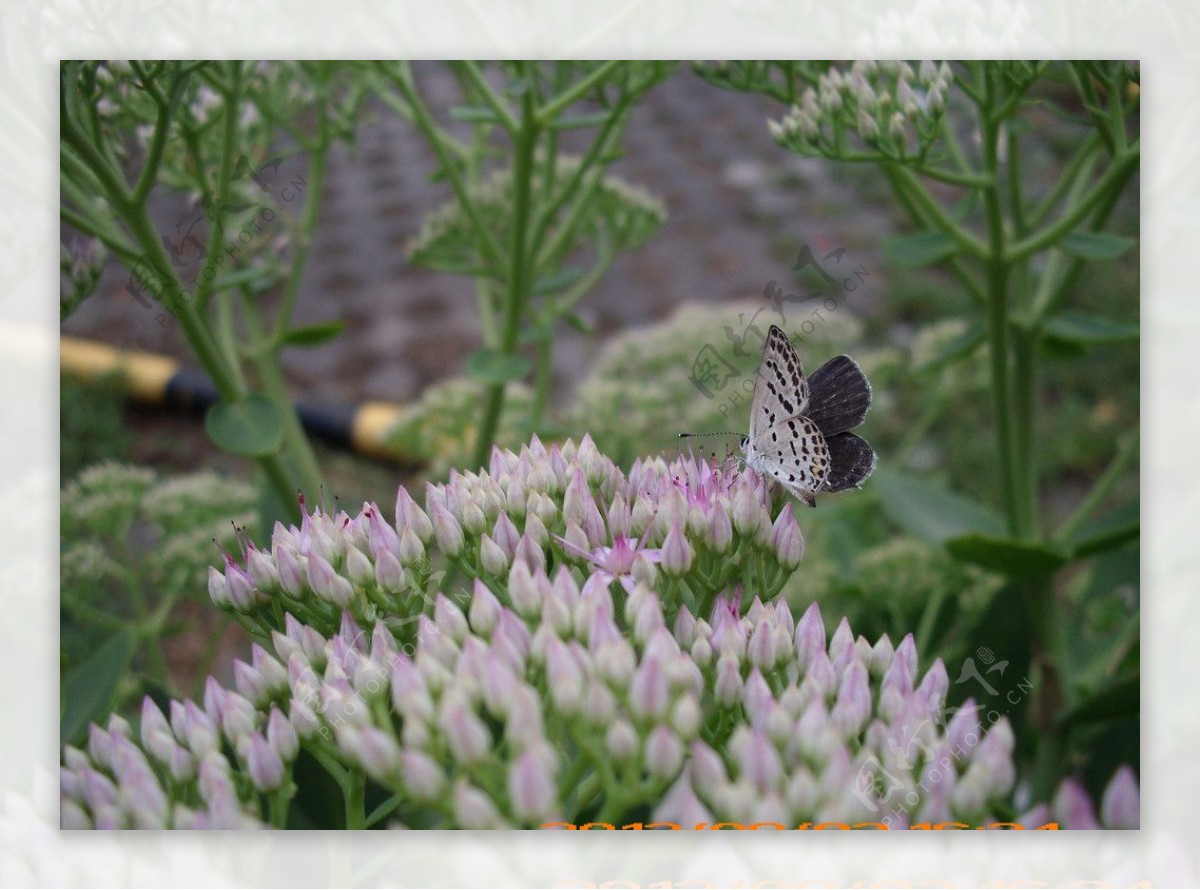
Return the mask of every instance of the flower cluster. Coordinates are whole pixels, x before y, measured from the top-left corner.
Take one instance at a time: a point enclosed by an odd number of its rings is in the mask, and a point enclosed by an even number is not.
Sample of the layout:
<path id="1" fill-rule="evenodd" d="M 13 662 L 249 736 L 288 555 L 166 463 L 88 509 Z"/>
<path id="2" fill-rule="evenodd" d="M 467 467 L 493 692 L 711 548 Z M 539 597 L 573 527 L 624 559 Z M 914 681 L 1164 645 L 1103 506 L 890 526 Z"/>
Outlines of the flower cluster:
<path id="1" fill-rule="evenodd" d="M 873 156 L 879 155 L 896 160 L 919 156 L 937 134 L 953 75 L 947 63 L 939 65 L 927 60 L 920 63 L 916 73 L 907 62 L 856 61 L 846 70 L 832 66 L 819 77 L 816 85 L 808 87 L 781 121 L 768 121 L 769 131 L 776 141 L 799 153 L 845 157 L 848 149 L 848 138 L 856 133 L 861 149 Z"/>
<path id="2" fill-rule="evenodd" d="M 921 672 L 914 640 L 856 637 L 844 618 L 830 635 L 815 603 L 798 622 L 776 591 L 801 560 L 804 543 L 789 503 L 776 513 L 762 478 L 692 458 L 642 460 L 624 474 L 587 439 L 547 447 L 535 440 L 518 454 L 495 450 L 489 469 L 428 487 L 422 505 L 401 488 L 393 523 L 370 503 L 356 516 L 313 509 L 298 527 L 277 526 L 270 549 L 255 549 L 210 575 L 210 594 L 260 637 L 247 660 L 234 663 L 232 689 L 210 679 L 201 701 L 171 701 L 164 711 L 147 697 L 136 732 L 122 717 L 91 728 L 87 744 L 64 752 L 61 785 L 63 827 L 285 827 L 303 779 L 299 758 L 323 767 L 343 793 L 347 827 L 508 827 L 629 821 L 645 814 L 683 826 L 740 823 L 873 822 L 900 828 L 921 821 L 983 822 L 1002 809 L 1014 785 L 1013 734 L 1003 718 L 984 728 L 972 703 L 946 713 L 947 672 L 939 660 Z"/>

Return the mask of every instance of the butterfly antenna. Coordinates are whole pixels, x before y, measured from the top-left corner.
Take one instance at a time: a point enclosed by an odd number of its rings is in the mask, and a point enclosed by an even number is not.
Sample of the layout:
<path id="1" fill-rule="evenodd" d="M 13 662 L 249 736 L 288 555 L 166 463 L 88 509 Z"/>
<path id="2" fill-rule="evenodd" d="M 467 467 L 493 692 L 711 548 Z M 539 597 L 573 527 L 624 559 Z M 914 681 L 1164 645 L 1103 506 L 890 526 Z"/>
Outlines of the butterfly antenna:
<path id="1" fill-rule="evenodd" d="M 708 432 L 704 433 L 679 433 L 678 438 L 708 437 L 711 436 L 740 436 L 740 433 L 732 432 Z"/>

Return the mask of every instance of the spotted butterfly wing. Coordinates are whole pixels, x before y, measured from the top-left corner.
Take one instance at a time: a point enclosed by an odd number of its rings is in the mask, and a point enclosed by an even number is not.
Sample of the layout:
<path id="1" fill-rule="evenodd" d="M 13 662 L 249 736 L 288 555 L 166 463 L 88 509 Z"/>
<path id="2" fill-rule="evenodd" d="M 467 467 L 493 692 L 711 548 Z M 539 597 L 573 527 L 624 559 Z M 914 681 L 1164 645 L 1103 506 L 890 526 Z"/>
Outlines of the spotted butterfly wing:
<path id="1" fill-rule="evenodd" d="M 799 359 L 787 336 L 778 326 L 772 325 L 765 343 L 751 406 L 750 432 L 744 444 L 747 466 L 775 479 L 794 495 L 810 504 L 815 504 L 814 493 L 821 489 L 829 462 L 828 446 L 816 423 L 804 414 L 809 407 L 810 391 Z"/>
<path id="2" fill-rule="evenodd" d="M 748 467 L 777 480 L 785 489 L 810 505 L 815 505 L 815 494 L 820 491 L 834 492 L 860 486 L 873 470 L 877 458 L 869 443 L 847 430 L 861 423 L 871 403 L 870 385 L 858 365 L 846 355 L 831 359 L 806 379 L 794 347 L 780 328 L 772 324 L 765 344 L 752 400 L 750 431 L 743 443 Z"/>
<path id="3" fill-rule="evenodd" d="M 861 368 L 849 356 L 841 355 L 827 361 L 808 378 L 810 398 L 805 414 L 813 419 L 826 437 L 834 436 L 853 428 L 862 422 L 871 404 L 871 388 Z"/>

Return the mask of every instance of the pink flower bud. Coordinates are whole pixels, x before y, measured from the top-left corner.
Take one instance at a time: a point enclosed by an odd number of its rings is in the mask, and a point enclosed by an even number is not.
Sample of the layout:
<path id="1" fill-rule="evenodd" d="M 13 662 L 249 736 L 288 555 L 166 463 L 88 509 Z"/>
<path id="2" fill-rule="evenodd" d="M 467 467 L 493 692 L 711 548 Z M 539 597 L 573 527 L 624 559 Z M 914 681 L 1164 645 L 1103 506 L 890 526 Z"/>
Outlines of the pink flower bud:
<path id="1" fill-rule="evenodd" d="M 443 698 L 439 723 L 452 753 L 460 763 L 472 763 L 483 759 L 489 752 L 492 742 L 491 734 L 484 723 L 464 702 L 452 697 Z"/>
<path id="2" fill-rule="evenodd" d="M 253 606 L 256 596 L 256 592 L 249 576 L 243 569 L 234 562 L 230 556 L 225 555 L 226 569 L 225 578 L 227 583 L 230 602 L 234 609 L 240 611 L 247 611 Z"/>
<path id="3" fill-rule="evenodd" d="M 546 678 L 550 696 L 557 709 L 568 716 L 577 712 L 581 706 L 584 690 L 584 675 L 567 646 L 555 636 L 550 636 L 547 641 L 546 662 Z"/>
<path id="4" fill-rule="evenodd" d="M 504 550 L 489 535 L 485 534 L 481 536 L 480 547 L 480 562 L 485 572 L 493 576 L 503 576 L 509 568 L 509 560 Z"/>
<path id="5" fill-rule="evenodd" d="M 439 547 L 447 556 L 454 557 L 460 553 L 464 545 L 464 538 L 461 526 L 451 513 L 443 505 L 435 505 L 433 509 L 432 525 Z"/>
<path id="6" fill-rule="evenodd" d="M 1132 767 L 1123 764 L 1117 769 L 1104 792 L 1101 804 L 1101 817 L 1105 827 L 1109 829 L 1140 829 L 1140 794 L 1137 780 Z"/>
<path id="7" fill-rule="evenodd" d="M 295 728 L 278 708 L 273 706 L 267 722 L 267 739 L 273 748 L 284 762 L 291 762 L 297 756 L 299 747 L 299 739 Z"/>
<path id="8" fill-rule="evenodd" d="M 308 558 L 307 573 L 308 581 L 315 594 L 325 600 L 341 607 L 348 605 L 353 597 L 353 589 L 347 580 L 336 574 L 331 564 L 325 559 L 313 552 Z"/>
<path id="9" fill-rule="evenodd" d="M 529 565 L 524 559 L 517 559 L 509 573 L 508 586 L 509 597 L 516 612 L 524 618 L 529 619 L 536 619 L 541 613 L 541 598 Z"/>
<path id="10" fill-rule="evenodd" d="M 247 556 L 246 565 L 247 571 L 253 585 L 257 588 L 264 591 L 273 592 L 279 588 L 279 578 L 277 569 L 273 560 L 267 553 L 252 546 Z"/>
<path id="11" fill-rule="evenodd" d="M 557 792 L 553 778 L 543 761 L 532 751 L 526 751 L 518 757 L 509 770 L 508 783 L 509 798 L 516 816 L 530 822 L 545 821 L 553 816 L 557 800 Z"/>
<path id="12" fill-rule="evenodd" d="M 434 620 L 440 630 L 446 633 L 452 639 L 460 644 L 468 636 L 468 623 L 460 608 L 453 603 L 442 593 L 438 593 L 435 602 Z"/>
<path id="13" fill-rule="evenodd" d="M 671 577 L 679 577 L 687 573 L 691 567 L 694 557 L 694 551 L 683 532 L 678 520 L 670 526 L 663 544 L 661 565 L 664 572 Z"/>
<path id="14" fill-rule="evenodd" d="M 284 767 L 281 757 L 274 747 L 261 735 L 256 733 L 246 738 L 245 753 L 246 770 L 251 781 L 259 791 L 272 791 L 280 787 L 283 781 Z"/>
<path id="15" fill-rule="evenodd" d="M 490 798 L 482 791 L 468 784 L 465 779 L 459 779 L 454 788 L 453 799 L 455 820 L 461 827 L 471 829 L 489 829 L 506 827 L 504 820 Z"/>
<path id="16" fill-rule="evenodd" d="M 774 746 L 761 729 L 753 729 L 738 756 L 740 774 L 751 782 L 761 794 L 774 789 L 782 773 L 782 768 L 779 756 Z"/>
<path id="17" fill-rule="evenodd" d="M 831 715 L 831 722 L 846 740 L 858 736 L 871 716 L 872 699 L 867 670 L 863 664 L 856 660 L 848 666 L 841 680 L 838 696 Z"/>
<path id="18" fill-rule="evenodd" d="M 301 739 L 309 739 L 317 733 L 321 727 L 320 720 L 310 705 L 304 701 L 294 698 L 289 702 L 289 721 Z"/>
<path id="19" fill-rule="evenodd" d="M 783 567 L 787 569 L 795 569 L 800 563 L 804 554 L 804 540 L 793 514 L 793 502 L 789 501 L 781 511 L 772 528 L 771 537 L 771 546 Z"/>
<path id="20" fill-rule="evenodd" d="M 718 703 L 725 707 L 731 707 L 739 701 L 743 686 L 737 659 L 730 655 L 724 655 L 718 660 L 714 688 L 714 694 Z"/>
<path id="21" fill-rule="evenodd" d="M 664 780 L 673 778 L 682 766 L 684 753 L 683 745 L 678 736 L 667 726 L 659 725 L 652 730 L 646 740 L 644 748 L 644 759 L 647 771 L 652 776 Z"/>
<path id="22" fill-rule="evenodd" d="M 806 669 L 818 652 L 823 652 L 825 648 L 825 630 L 818 605 L 814 602 L 808 608 L 796 626 L 795 635 L 795 641 L 797 653 L 797 662 L 802 669 Z"/>
<path id="23" fill-rule="evenodd" d="M 606 733 L 605 742 L 609 754 L 616 762 L 623 762 L 628 760 L 636 753 L 639 740 L 636 731 L 628 722 L 619 719 L 611 723 Z"/>
<path id="24" fill-rule="evenodd" d="M 401 772 L 408 791 L 417 801 L 432 801 L 439 795 L 445 783 L 445 776 L 440 765 L 428 755 L 421 751 L 406 750 L 401 753 Z"/>
<path id="25" fill-rule="evenodd" d="M 490 638 L 493 631 L 499 619 L 502 609 L 500 602 L 481 580 L 476 579 L 474 586 L 474 591 L 469 611 L 469 617 L 471 628 L 478 634 Z"/>
<path id="26" fill-rule="evenodd" d="M 214 567 L 208 566 L 208 591 L 210 598 L 214 604 L 221 608 L 232 608 L 232 603 L 230 597 L 228 584 L 224 575 Z"/>
<path id="27" fill-rule="evenodd" d="M 658 659 L 648 657 L 634 673 L 629 686 L 629 705 L 631 713 L 640 719 L 656 719 L 664 715 L 670 699 L 670 691 L 665 673 Z"/>
<path id="28" fill-rule="evenodd" d="M 270 699 L 270 692 L 262 675 L 250 665 L 235 659 L 233 667 L 235 684 L 239 692 L 256 705 L 261 705 Z"/>
<path id="29" fill-rule="evenodd" d="M 397 496 L 396 519 L 396 529 L 412 529 L 423 543 L 428 543 L 433 534 L 431 522 L 426 514 L 403 487 L 399 487 Z"/>

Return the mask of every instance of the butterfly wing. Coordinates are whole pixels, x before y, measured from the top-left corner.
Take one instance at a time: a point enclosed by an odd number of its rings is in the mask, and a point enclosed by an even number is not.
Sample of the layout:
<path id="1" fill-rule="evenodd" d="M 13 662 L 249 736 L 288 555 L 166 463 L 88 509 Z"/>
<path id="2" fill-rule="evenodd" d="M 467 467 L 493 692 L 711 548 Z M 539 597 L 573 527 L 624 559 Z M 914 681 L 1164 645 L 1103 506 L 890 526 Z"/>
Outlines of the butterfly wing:
<path id="1" fill-rule="evenodd" d="M 795 496 L 811 505 L 815 503 L 814 494 L 823 488 L 831 462 L 830 450 L 823 435 L 811 419 L 801 415 L 772 425 L 765 430 L 760 440 L 751 443 L 747 462 L 756 470 L 773 478 Z"/>
<path id="2" fill-rule="evenodd" d="M 825 440 L 828 450 L 828 466 L 823 478 L 822 490 L 833 492 L 841 491 L 853 487 L 860 487 L 873 470 L 876 463 L 876 454 L 870 445 L 862 438 L 852 433 L 844 432 L 830 437 Z"/>
<path id="3" fill-rule="evenodd" d="M 750 436 L 751 442 L 761 442 L 763 436 L 770 427 L 804 413 L 809 401 L 809 386 L 804 376 L 802 366 L 794 348 L 783 330 L 775 325 L 771 325 L 765 343 L 756 381 L 751 405 Z"/>
<path id="4" fill-rule="evenodd" d="M 828 438 L 845 432 L 862 422 L 871 404 L 871 388 L 864 374 L 855 361 L 842 354 L 828 361 L 808 377 L 809 397 L 806 415 L 815 421 L 823 434 Z"/>

